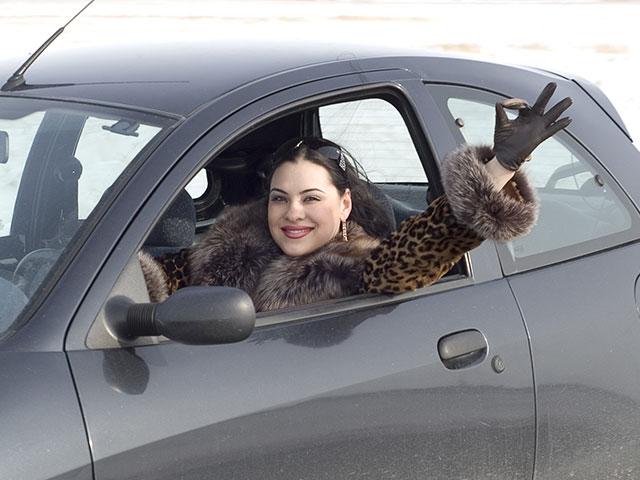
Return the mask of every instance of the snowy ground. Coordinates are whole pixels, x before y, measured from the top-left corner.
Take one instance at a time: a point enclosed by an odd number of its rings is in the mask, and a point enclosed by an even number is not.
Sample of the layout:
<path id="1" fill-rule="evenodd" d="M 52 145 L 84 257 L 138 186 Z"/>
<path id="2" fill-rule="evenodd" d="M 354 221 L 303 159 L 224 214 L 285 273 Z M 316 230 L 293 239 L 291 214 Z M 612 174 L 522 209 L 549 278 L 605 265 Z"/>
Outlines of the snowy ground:
<path id="1" fill-rule="evenodd" d="M 577 74 L 598 84 L 615 104 L 633 135 L 640 138 L 639 96 L 635 89 L 640 80 L 640 36 L 637 31 L 640 14 L 640 1 L 481 1 L 299 0 L 172 1 L 164 0 L 97 0 L 66 30 L 56 48 L 96 42 L 128 42 L 136 39 L 207 38 L 247 35 L 260 38 L 284 37 L 293 42 L 311 36 L 321 40 L 408 46 L 432 51 L 451 52 L 503 62 L 530 65 Z M 0 0 L 0 57 L 26 56 L 85 4 L 85 0 Z"/>

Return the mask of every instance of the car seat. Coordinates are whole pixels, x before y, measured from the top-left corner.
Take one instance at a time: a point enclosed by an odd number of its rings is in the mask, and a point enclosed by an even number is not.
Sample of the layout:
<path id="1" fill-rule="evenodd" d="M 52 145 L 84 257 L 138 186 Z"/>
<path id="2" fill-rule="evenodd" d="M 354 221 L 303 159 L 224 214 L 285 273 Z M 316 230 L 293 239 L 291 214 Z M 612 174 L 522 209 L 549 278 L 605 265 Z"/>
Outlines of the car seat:
<path id="1" fill-rule="evenodd" d="M 147 238 L 143 246 L 143 250 L 153 256 L 156 257 L 169 253 L 173 253 L 185 248 L 189 247 L 194 243 L 196 228 L 196 211 L 192 198 L 185 190 L 181 190 L 170 206 L 162 215 Z"/>

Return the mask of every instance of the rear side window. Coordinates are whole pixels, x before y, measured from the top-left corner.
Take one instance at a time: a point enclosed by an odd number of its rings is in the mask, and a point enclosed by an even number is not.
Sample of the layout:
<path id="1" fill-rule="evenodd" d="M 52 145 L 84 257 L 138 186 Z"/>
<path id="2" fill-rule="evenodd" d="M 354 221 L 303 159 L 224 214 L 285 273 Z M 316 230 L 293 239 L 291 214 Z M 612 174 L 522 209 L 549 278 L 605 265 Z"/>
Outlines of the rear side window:
<path id="1" fill-rule="evenodd" d="M 339 103 L 320 107 L 319 112 L 321 129 L 323 137 L 328 138 L 347 148 L 363 166 L 371 181 L 377 183 L 427 183 L 425 171 L 412 140 L 406 124 L 398 110 L 390 103 L 381 99 L 372 98 Z"/>
<path id="2" fill-rule="evenodd" d="M 538 222 L 530 234 L 500 246 L 501 254 L 506 271 L 515 272 L 592 252 L 636 238 L 635 212 L 617 185 L 585 148 L 563 131 L 546 141 L 535 150 L 532 160 L 524 166 L 531 182 L 536 189 L 540 200 L 540 214 Z M 432 86 L 433 90 L 439 93 L 437 100 L 453 132 L 461 143 L 476 144 L 493 144 L 494 104 L 503 98 L 496 95 L 461 87 Z"/>

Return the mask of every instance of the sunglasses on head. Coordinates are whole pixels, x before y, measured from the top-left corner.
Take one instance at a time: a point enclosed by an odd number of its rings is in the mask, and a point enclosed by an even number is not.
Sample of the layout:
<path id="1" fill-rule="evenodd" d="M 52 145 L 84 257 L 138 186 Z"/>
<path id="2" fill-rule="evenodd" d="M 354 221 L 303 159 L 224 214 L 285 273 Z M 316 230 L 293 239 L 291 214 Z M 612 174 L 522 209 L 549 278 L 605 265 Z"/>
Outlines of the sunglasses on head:
<path id="1" fill-rule="evenodd" d="M 294 151 L 303 145 L 312 150 L 316 151 L 330 160 L 337 162 L 340 168 L 344 171 L 346 171 L 346 161 L 344 153 L 340 148 L 318 140 L 308 140 L 302 139 L 294 146 Z"/>

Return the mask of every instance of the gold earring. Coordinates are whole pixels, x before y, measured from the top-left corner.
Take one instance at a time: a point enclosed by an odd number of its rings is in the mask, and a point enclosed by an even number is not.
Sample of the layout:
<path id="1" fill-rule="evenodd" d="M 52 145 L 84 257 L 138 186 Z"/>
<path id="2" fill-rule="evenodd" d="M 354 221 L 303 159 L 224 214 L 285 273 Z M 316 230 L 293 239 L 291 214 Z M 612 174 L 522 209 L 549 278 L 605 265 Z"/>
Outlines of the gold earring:
<path id="1" fill-rule="evenodd" d="M 343 240 L 346 242 L 348 242 L 347 230 L 346 221 L 341 221 L 342 233 Z"/>

